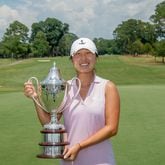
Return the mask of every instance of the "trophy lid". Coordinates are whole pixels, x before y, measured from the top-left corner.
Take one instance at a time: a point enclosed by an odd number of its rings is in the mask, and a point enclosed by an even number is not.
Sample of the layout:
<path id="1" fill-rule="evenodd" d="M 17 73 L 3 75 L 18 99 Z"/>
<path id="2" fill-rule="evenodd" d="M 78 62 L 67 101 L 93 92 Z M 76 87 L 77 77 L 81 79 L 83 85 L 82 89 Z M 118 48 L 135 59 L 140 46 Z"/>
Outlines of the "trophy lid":
<path id="1" fill-rule="evenodd" d="M 56 66 L 56 64 L 54 61 L 53 66 L 50 70 L 47 76 L 44 80 L 40 82 L 42 86 L 43 85 L 61 85 L 65 82 L 64 81 L 61 76 L 60 71 Z"/>

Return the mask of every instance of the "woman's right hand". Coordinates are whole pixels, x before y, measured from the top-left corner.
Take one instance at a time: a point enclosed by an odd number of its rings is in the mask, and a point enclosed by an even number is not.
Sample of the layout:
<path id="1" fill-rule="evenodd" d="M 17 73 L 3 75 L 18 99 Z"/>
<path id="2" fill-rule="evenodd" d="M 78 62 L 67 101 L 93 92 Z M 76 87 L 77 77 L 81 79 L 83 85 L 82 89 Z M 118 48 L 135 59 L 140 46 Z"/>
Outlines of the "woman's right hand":
<path id="1" fill-rule="evenodd" d="M 29 82 L 25 82 L 24 85 L 24 95 L 29 98 L 37 98 L 38 96 L 36 91 L 35 88 L 32 83 L 28 81 Z"/>

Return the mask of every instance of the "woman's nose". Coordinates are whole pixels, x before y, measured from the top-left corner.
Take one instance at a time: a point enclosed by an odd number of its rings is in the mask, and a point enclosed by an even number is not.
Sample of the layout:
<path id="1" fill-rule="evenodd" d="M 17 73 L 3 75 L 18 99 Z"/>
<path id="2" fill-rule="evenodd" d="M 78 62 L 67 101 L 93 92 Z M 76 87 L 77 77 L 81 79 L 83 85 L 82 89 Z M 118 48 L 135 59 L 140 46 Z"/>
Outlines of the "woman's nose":
<path id="1" fill-rule="evenodd" d="M 81 57 L 82 59 L 86 59 L 87 57 L 88 56 L 84 53 L 82 53 Z"/>

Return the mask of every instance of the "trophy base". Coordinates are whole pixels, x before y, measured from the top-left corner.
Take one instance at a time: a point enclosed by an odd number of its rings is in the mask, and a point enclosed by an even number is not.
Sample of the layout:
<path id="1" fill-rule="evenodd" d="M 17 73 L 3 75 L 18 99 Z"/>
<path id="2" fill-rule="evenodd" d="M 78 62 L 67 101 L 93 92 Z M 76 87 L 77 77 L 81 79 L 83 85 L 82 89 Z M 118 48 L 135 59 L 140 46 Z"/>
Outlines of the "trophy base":
<path id="1" fill-rule="evenodd" d="M 63 153 L 65 146 L 69 144 L 69 142 L 65 141 L 64 134 L 66 133 L 65 129 L 45 129 L 41 131 L 40 131 L 43 135 L 43 142 L 40 142 L 39 145 L 42 149 L 42 153 L 37 155 L 37 158 L 52 159 L 63 159 Z"/>
<path id="2" fill-rule="evenodd" d="M 37 158 L 50 159 L 63 159 L 63 155 L 54 155 L 56 156 L 42 154 L 38 154 L 37 157 Z"/>
<path id="3" fill-rule="evenodd" d="M 51 159 L 63 159 L 63 153 L 65 145 L 67 145 L 70 143 L 66 142 L 61 142 L 55 143 L 47 142 L 46 142 L 39 143 L 40 147 L 41 145 L 43 150 L 42 154 L 38 154 L 37 156 L 38 158 Z"/>

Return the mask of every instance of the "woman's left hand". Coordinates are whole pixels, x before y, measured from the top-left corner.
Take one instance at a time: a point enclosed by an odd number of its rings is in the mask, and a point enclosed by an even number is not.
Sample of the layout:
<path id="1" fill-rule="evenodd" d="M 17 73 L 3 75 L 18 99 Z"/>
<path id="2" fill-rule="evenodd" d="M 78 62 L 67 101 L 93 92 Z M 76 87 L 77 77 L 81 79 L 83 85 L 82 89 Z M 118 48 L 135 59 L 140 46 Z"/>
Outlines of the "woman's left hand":
<path id="1" fill-rule="evenodd" d="M 78 156 L 77 155 L 81 148 L 78 142 L 77 144 L 76 144 L 70 148 L 68 148 L 64 151 L 63 155 L 64 153 L 64 160 L 68 160 L 71 161 L 76 160 L 74 159 Z"/>

